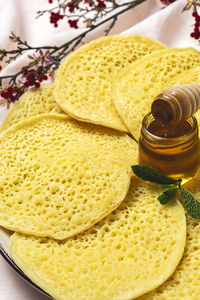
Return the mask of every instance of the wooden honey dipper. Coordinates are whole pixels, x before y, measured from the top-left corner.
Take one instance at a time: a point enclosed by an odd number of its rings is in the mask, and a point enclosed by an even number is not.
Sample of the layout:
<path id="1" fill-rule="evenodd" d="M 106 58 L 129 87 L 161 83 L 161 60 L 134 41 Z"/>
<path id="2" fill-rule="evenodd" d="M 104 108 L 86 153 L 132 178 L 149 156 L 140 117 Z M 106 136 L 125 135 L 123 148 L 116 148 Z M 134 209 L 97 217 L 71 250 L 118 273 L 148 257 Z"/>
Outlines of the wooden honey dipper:
<path id="1" fill-rule="evenodd" d="M 164 90 L 158 95 L 157 95 L 152 104 L 151 108 L 151 112 L 155 119 L 159 121 L 164 124 L 170 123 L 172 124 L 176 124 L 187 119 L 196 113 L 200 106 L 200 84 L 194 83 L 189 84 L 177 85 L 171 87 Z"/>

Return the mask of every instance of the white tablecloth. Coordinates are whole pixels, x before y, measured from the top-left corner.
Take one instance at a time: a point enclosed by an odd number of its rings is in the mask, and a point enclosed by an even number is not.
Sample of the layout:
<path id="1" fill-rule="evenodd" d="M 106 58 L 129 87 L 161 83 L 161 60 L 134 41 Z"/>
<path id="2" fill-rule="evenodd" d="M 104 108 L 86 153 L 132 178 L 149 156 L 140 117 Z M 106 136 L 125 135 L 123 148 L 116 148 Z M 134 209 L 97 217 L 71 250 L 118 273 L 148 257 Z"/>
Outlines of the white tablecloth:
<path id="1" fill-rule="evenodd" d="M 111 33 L 112 34 L 129 33 L 145 35 L 151 38 L 155 38 L 170 47 L 193 47 L 200 50 L 199 43 L 189 36 L 193 29 L 194 20 L 191 15 L 191 11 L 181 12 L 186 3 L 186 0 L 178 0 L 166 8 L 161 9 L 163 6 L 159 0 L 147 0 L 147 1 L 132 9 L 120 17 Z M 34 19 L 38 10 L 43 10 L 51 7 L 47 0 L 0 0 L 0 48 L 12 49 L 13 45 L 8 38 L 11 31 L 13 31 L 23 39 L 27 40 L 32 45 L 36 46 L 63 43 L 82 31 L 82 29 L 75 30 L 67 27 L 66 22 L 61 22 L 59 28 L 54 28 L 49 22 L 49 17 L 46 15 L 38 19 Z M 17 275 L 0 255 L 0 300 L 44 300 L 49 298 L 42 295 L 30 286 Z M 8 66 L 4 67 L 2 74 L 8 74 L 15 71 L 19 66 L 23 66 L 26 60 L 24 55 Z M 103 30 L 107 27 L 103 26 L 85 40 L 87 41 L 103 35 Z M 6 107 L 0 107 L 0 125 L 7 112 Z"/>

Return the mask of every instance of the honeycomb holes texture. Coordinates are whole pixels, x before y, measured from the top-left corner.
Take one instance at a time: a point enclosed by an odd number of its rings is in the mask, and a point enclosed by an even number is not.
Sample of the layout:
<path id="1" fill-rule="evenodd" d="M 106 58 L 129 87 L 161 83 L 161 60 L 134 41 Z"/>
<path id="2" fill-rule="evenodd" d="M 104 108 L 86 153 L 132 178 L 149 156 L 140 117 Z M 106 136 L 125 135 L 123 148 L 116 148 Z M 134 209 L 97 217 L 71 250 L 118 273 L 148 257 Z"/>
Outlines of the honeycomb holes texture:
<path id="1" fill-rule="evenodd" d="M 39 114 L 52 113 L 62 113 L 64 112 L 60 109 L 55 101 L 53 93 L 54 88 L 53 84 L 49 84 L 36 89 L 34 88 L 30 90 L 23 94 L 20 98 L 13 106 L 9 111 L 4 120 L 0 129 L 0 132 L 4 130 L 22 120 L 27 119 L 31 117 Z"/>
<path id="2" fill-rule="evenodd" d="M 140 133 L 141 124 L 144 117 L 151 109 L 151 104 L 155 96 L 160 93 L 163 89 L 167 87 L 166 84 L 172 77 L 177 75 L 184 71 L 197 67 L 200 63 L 200 52 L 191 48 L 177 49 L 173 49 L 162 50 L 159 52 L 150 54 L 130 66 L 113 82 L 112 91 L 112 98 L 118 111 L 130 132 L 131 132 L 134 138 L 138 141 Z"/>
<path id="3" fill-rule="evenodd" d="M 34 235 L 51 237 L 62 239 L 82 231 L 96 222 L 118 206 L 125 197 L 129 187 L 131 175 L 131 165 L 136 162 L 137 144 L 127 134 L 107 128 L 86 123 L 81 123 L 75 120 L 69 120 L 66 116 L 46 114 L 31 118 L 15 125 L 1 133 L 0 140 L 1 151 L 0 156 L 1 163 L 0 168 L 0 184 L 1 210 L 0 224 L 8 229 Z"/>
<path id="4" fill-rule="evenodd" d="M 61 64 L 57 72 L 55 80 L 55 90 L 54 92 L 56 101 L 61 108 L 72 117 L 84 121 L 102 125 L 128 132 L 127 128 L 117 112 L 110 95 L 111 91 L 111 84 L 114 78 L 127 66 L 145 55 L 157 50 L 164 49 L 164 45 L 158 42 L 145 37 L 132 35 L 119 35 L 121 36 L 104 37 L 91 42 L 81 47 L 68 56 L 65 61 Z"/>
<path id="5" fill-rule="evenodd" d="M 87 231 L 65 241 L 56 241 L 51 239 L 34 237 L 17 234 L 12 235 L 11 254 L 18 266 L 33 280 L 56 299 L 86 299 L 105 300 L 116 299 L 132 299 L 153 289 L 165 281 L 174 271 L 182 256 L 185 244 L 186 234 L 186 223 L 184 210 L 178 201 L 163 207 L 156 199 L 160 191 L 154 187 L 140 182 L 133 176 L 130 189 L 125 199 L 117 209 Z"/>
<path id="6" fill-rule="evenodd" d="M 178 299 L 189 300 L 199 300 L 200 290 L 200 274 L 199 270 L 200 260 L 200 225 L 199 220 L 192 218 L 188 215 L 186 215 L 187 225 L 187 233 L 186 244 L 182 259 L 173 274 L 169 279 L 156 289 L 149 293 L 141 297 L 137 298 L 137 300 L 161 300 L 165 299 L 170 300 Z M 192 180 L 184 185 L 184 188 L 188 189 L 193 193 L 196 200 L 200 202 L 200 178 Z"/>

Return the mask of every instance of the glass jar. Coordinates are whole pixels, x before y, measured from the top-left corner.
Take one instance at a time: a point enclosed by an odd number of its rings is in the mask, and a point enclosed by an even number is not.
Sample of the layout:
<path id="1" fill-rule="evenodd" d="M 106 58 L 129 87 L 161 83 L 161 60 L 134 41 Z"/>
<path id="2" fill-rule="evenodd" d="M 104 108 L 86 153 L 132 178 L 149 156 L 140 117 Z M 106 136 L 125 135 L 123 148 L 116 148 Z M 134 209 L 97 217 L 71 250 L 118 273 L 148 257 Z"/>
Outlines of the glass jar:
<path id="1" fill-rule="evenodd" d="M 139 164 L 149 165 L 159 170 L 166 175 L 176 179 L 182 178 L 185 182 L 194 176 L 199 166 L 200 160 L 200 142 L 198 134 L 198 124 L 196 119 L 194 116 L 183 122 L 173 125 L 163 125 L 154 119 L 153 114 L 149 113 L 144 117 L 142 124 L 141 133 L 139 141 Z"/>

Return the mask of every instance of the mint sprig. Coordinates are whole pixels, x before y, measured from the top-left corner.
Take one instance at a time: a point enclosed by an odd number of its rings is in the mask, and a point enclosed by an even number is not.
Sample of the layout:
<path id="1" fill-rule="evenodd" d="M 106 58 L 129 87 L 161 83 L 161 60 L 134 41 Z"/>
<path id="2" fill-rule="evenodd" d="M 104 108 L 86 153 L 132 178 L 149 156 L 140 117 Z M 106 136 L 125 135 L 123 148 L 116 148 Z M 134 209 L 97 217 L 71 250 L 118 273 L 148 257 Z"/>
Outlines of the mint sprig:
<path id="1" fill-rule="evenodd" d="M 132 168 L 134 174 L 143 180 L 146 181 L 152 182 L 158 184 L 159 189 L 166 189 L 162 194 L 157 197 L 158 201 L 163 205 L 165 205 L 175 198 L 178 190 L 180 190 L 183 204 L 187 211 L 190 216 L 194 218 L 200 219 L 200 202 L 197 201 L 194 197 L 192 193 L 184 189 L 181 185 L 182 179 L 180 179 L 176 180 L 166 176 L 163 174 L 158 170 L 150 166 L 144 165 L 133 165 Z"/>
<path id="2" fill-rule="evenodd" d="M 189 214 L 191 216 L 194 218 L 200 219 L 200 202 L 196 201 L 192 193 L 186 190 L 182 187 L 180 187 L 180 190 L 182 198 L 183 203 Z"/>
<path id="3" fill-rule="evenodd" d="M 160 203 L 164 205 L 168 203 L 175 198 L 175 197 L 177 193 L 178 189 L 177 187 L 172 187 L 174 188 L 170 188 L 165 191 L 160 195 L 156 198 L 158 199 Z"/>
<path id="4" fill-rule="evenodd" d="M 153 168 L 153 167 L 145 165 L 135 165 L 131 167 L 133 171 L 137 176 L 145 181 L 148 181 L 160 184 L 175 184 L 178 180 L 173 179 L 168 177 L 164 175 L 158 170 Z"/>

